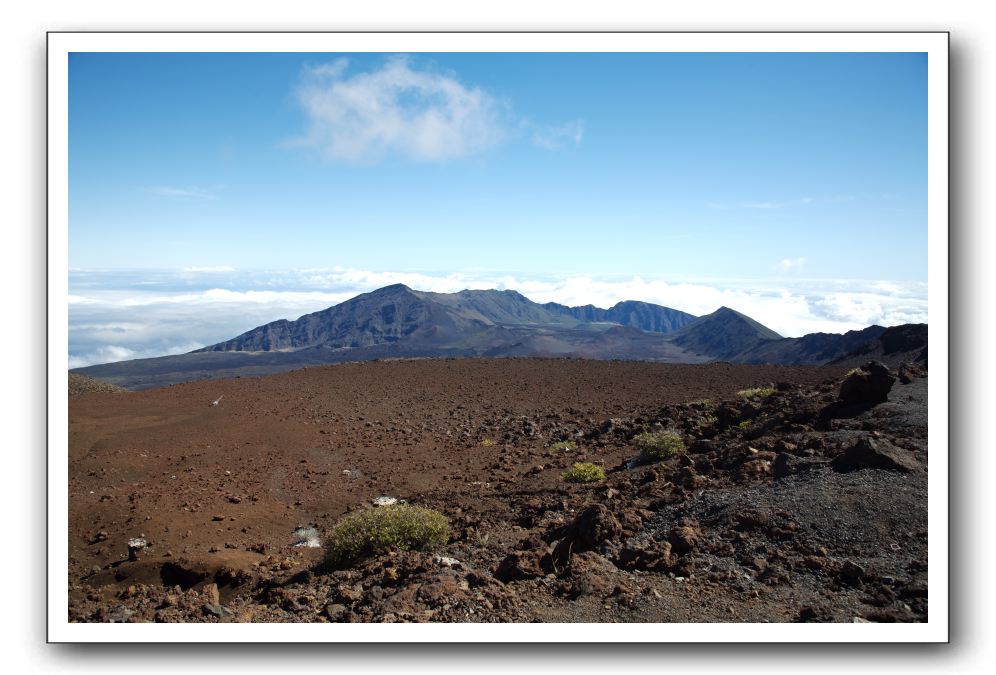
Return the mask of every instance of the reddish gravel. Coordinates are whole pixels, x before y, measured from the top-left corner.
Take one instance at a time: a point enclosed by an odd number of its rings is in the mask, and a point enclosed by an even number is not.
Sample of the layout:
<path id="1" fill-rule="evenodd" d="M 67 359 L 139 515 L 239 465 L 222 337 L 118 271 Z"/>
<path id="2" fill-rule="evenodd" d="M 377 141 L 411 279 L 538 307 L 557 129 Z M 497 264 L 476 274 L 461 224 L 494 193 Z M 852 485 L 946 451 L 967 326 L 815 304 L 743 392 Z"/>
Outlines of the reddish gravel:
<path id="1" fill-rule="evenodd" d="M 586 620 L 678 620 L 745 620 L 740 610 L 731 610 L 729 590 L 643 583 L 594 552 L 575 558 L 573 581 L 550 577 L 543 588 L 497 582 L 491 575 L 503 557 L 527 535 L 544 535 L 592 498 L 594 487 L 565 485 L 560 475 L 575 461 L 593 461 L 606 467 L 617 482 L 629 476 L 622 469 L 635 453 L 627 438 L 643 427 L 659 427 L 666 406 L 699 401 L 689 409 L 707 426 L 715 405 L 745 388 L 781 384 L 784 391 L 811 391 L 843 374 L 842 368 L 695 365 L 543 359 L 391 360 L 319 367 L 265 377 L 191 383 L 127 394 L 88 394 L 71 399 L 69 424 L 70 616 L 75 620 L 391 620 Z M 359 569 L 311 578 L 321 549 L 292 548 L 294 528 L 311 523 L 326 533 L 340 516 L 380 495 L 390 495 L 443 510 L 454 525 L 454 540 L 447 552 L 480 569 L 457 587 L 442 578 L 421 585 L 452 599 L 442 603 L 410 599 L 368 616 L 337 607 L 360 606 L 333 589 L 374 573 L 396 579 L 397 573 Z M 655 607 L 613 602 L 612 618 L 600 618 L 602 598 L 631 591 L 573 592 L 562 584 L 584 585 L 582 570 L 605 563 L 603 578 L 651 598 Z M 757 620 L 797 620 L 800 603 L 789 588 L 775 588 L 759 606 L 767 614 Z M 314 602 L 287 601 L 273 582 L 295 576 Z M 424 578 L 428 558 L 400 557 L 399 567 Z M 127 561 L 127 540 L 142 536 L 149 544 L 136 561 Z M 473 591 L 479 614 L 452 614 Z M 576 439 L 577 450 L 553 453 L 549 446 L 562 439 Z M 680 595 L 695 593 L 702 611 L 691 611 Z M 644 467 L 631 480 L 656 480 Z M 204 598 L 211 607 L 230 606 L 219 614 L 203 610 Z M 525 514 L 536 500 L 543 503 L 534 517 Z M 653 513 L 643 508 L 642 520 L 653 523 Z M 216 599 L 210 581 L 222 587 Z"/>

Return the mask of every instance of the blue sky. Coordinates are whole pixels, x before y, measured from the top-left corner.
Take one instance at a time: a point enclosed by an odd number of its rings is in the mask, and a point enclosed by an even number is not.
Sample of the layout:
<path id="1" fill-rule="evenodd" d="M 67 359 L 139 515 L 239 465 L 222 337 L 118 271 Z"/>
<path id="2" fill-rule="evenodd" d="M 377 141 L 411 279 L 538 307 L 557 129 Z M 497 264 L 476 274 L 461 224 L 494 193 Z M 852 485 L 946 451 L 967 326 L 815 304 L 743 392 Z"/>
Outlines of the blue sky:
<path id="1" fill-rule="evenodd" d="M 155 299 L 171 290 L 294 293 L 267 301 L 275 318 L 321 307 L 296 303 L 304 292 L 317 305 L 398 274 L 424 286 L 507 285 L 562 301 L 607 302 L 627 292 L 682 308 L 678 285 L 687 291 L 686 307 L 704 312 L 707 294 L 690 288 L 792 300 L 768 306 L 766 318 L 784 333 L 926 317 L 927 56 L 914 54 L 75 54 L 70 59 L 70 292 L 77 298 Z M 823 312 L 834 287 L 862 297 L 856 312 L 854 295 Z M 102 345 L 78 340 L 69 350 L 80 358 Z M 188 344 L 152 347 L 135 344 L 132 354 L 186 348 Z M 901 307 L 883 289 L 903 288 Z"/>

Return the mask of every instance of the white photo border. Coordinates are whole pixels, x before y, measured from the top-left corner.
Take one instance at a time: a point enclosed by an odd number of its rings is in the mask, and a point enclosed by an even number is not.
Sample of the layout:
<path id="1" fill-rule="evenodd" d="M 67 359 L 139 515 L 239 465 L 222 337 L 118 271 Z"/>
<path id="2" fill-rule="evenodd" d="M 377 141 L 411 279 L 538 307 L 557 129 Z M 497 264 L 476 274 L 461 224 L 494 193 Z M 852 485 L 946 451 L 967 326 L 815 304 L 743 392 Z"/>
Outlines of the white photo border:
<path id="1" fill-rule="evenodd" d="M 948 32 L 397 32 L 53 32 L 48 34 L 47 86 L 48 306 L 48 438 L 47 625 L 49 642 L 218 642 L 222 643 L 343 642 L 419 643 L 423 642 L 750 643 L 904 643 L 949 641 L 949 297 L 949 133 Z M 68 622 L 68 462 L 68 407 L 65 379 L 68 368 L 68 56 L 70 52 L 916 52 L 928 54 L 928 302 L 930 322 L 931 381 L 928 397 L 928 440 L 931 453 L 928 481 L 928 548 L 930 552 L 929 621 L 921 624 L 781 624 L 776 632 L 770 624 L 240 624 L 85 624 Z"/>

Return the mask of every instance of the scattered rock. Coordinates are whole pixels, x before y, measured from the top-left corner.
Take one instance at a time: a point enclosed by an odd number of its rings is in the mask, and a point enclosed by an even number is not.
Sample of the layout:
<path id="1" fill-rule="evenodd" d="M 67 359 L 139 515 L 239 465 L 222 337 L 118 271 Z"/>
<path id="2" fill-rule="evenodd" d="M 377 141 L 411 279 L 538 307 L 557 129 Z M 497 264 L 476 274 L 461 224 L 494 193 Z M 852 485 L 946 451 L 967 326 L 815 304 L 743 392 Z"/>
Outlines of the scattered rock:
<path id="1" fill-rule="evenodd" d="M 534 551 L 514 551 L 506 556 L 498 566 L 494 574 L 495 578 L 505 582 L 542 577 L 546 574 L 541 565 L 541 557 Z"/>
<path id="2" fill-rule="evenodd" d="M 208 604 L 216 605 L 220 604 L 220 598 L 219 589 L 216 583 L 211 583 L 204 586 L 203 591 Z"/>
<path id="3" fill-rule="evenodd" d="M 134 614 L 134 611 L 122 605 L 113 608 L 106 614 L 105 621 L 111 623 L 129 623 Z"/>
<path id="4" fill-rule="evenodd" d="M 896 379 L 885 365 L 879 362 L 873 361 L 851 371 L 841 383 L 838 398 L 845 403 L 860 404 L 868 404 L 885 402 Z"/>
<path id="5" fill-rule="evenodd" d="M 568 538 L 572 539 L 574 552 L 579 552 L 594 549 L 619 537 L 623 530 L 618 520 L 607 507 L 601 504 L 595 504 L 585 509 L 577 518 L 569 529 Z"/>
<path id="6" fill-rule="evenodd" d="M 223 618 L 234 614 L 231 610 L 224 606 L 219 604 L 205 603 L 202 608 L 205 613 L 219 618 Z"/>
<path id="7" fill-rule="evenodd" d="M 859 585 L 864 577 L 866 573 L 864 569 L 852 561 L 846 560 L 842 565 L 839 574 L 839 578 L 844 582 L 850 585 Z"/>
<path id="8" fill-rule="evenodd" d="M 344 616 L 349 610 L 345 605 L 334 603 L 330 603 L 325 605 L 323 612 L 328 619 L 333 622 L 338 622 L 342 621 Z"/>
<path id="9" fill-rule="evenodd" d="M 697 547 L 702 535 L 697 522 L 687 519 L 683 519 L 679 524 L 670 531 L 668 535 L 668 540 L 675 552 L 680 555 L 693 551 Z"/>
<path id="10" fill-rule="evenodd" d="M 809 458 L 798 457 L 786 452 L 782 452 L 777 455 L 772 463 L 772 473 L 775 478 L 783 478 L 790 475 L 799 474 L 827 466 L 828 462 Z"/>
<path id="11" fill-rule="evenodd" d="M 833 468 L 843 472 L 857 470 L 865 468 L 880 469 L 904 472 L 918 471 L 921 467 L 910 451 L 898 447 L 884 439 L 877 439 L 870 436 L 861 438 L 832 461 Z"/>
<path id="12" fill-rule="evenodd" d="M 137 560 L 141 551 L 147 547 L 148 543 L 146 539 L 139 537 L 130 539 L 127 543 L 128 554 L 129 560 L 133 561 Z"/>
<path id="13" fill-rule="evenodd" d="M 640 544 L 628 545 L 621 548 L 615 556 L 614 561 L 620 568 L 631 570 L 658 571 L 667 571 L 675 564 L 675 557 L 672 552 L 671 544 L 667 542 L 645 541 Z"/>

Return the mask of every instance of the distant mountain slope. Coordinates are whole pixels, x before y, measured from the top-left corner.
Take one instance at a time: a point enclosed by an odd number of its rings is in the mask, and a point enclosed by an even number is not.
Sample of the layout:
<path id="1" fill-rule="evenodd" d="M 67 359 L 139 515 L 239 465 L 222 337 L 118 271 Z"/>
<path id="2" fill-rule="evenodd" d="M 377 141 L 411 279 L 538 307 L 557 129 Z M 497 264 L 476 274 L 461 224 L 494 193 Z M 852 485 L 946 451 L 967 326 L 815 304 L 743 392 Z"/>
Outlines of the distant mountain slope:
<path id="1" fill-rule="evenodd" d="M 695 320 L 695 316 L 678 310 L 640 301 L 622 301 L 607 310 L 590 305 L 570 307 L 556 303 L 546 303 L 542 306 L 553 312 L 584 322 L 609 322 L 637 328 L 641 330 L 660 333 L 668 333 L 678 329 Z"/>
<path id="2" fill-rule="evenodd" d="M 722 307 L 711 314 L 701 317 L 668 335 L 668 340 L 687 351 L 708 356 L 717 360 L 729 360 L 744 352 L 758 348 L 769 342 L 783 340 L 782 336 L 747 316 L 726 307 Z"/>
<path id="3" fill-rule="evenodd" d="M 401 283 L 363 294 L 324 310 L 303 316 L 295 321 L 281 320 L 253 329 L 232 339 L 198 350 L 202 352 L 248 351 L 287 351 L 321 346 L 327 349 L 353 349 L 403 341 L 412 348 L 469 346 L 478 341 L 489 342 L 494 336 L 493 328 L 523 326 L 557 328 L 569 328 L 593 321 L 575 316 L 572 308 L 553 304 L 541 305 L 514 291 L 468 290 L 450 294 L 414 291 Z M 598 310 L 598 321 L 617 323 L 661 333 L 694 320 L 693 316 L 668 308 L 641 302 L 618 303 L 610 310 Z"/>
<path id="4" fill-rule="evenodd" d="M 837 359 L 879 337 L 886 329 L 881 326 L 874 325 L 858 331 L 850 331 L 844 334 L 814 333 L 798 338 L 786 338 L 779 340 L 767 340 L 734 356 L 729 360 L 746 364 L 779 364 L 790 363 L 798 365 L 821 365 Z"/>
<path id="5" fill-rule="evenodd" d="M 420 328 L 430 325 L 433 318 L 447 324 L 446 317 L 433 314 L 431 305 L 403 285 L 397 284 L 355 297 L 325 310 L 302 316 L 295 321 L 281 320 L 255 328 L 232 339 L 198 350 L 204 352 L 244 351 L 248 352 L 297 350 L 321 345 L 330 349 L 356 348 L 397 341 L 413 334 Z"/>
<path id="6" fill-rule="evenodd" d="M 928 328 L 927 324 L 905 324 L 884 329 L 877 337 L 855 348 L 830 362 L 833 365 L 858 366 L 870 360 L 878 360 L 895 367 L 901 362 L 927 364 Z"/>
<path id="7" fill-rule="evenodd" d="M 533 302 L 516 291 L 510 290 L 464 290 L 456 293 L 440 293 L 413 291 L 420 298 L 443 306 L 467 318 L 479 320 L 487 324 L 508 325 L 542 325 L 546 324 L 567 325 L 575 325 L 580 322 L 572 317 L 556 312 L 552 312 L 544 306 Z"/>

